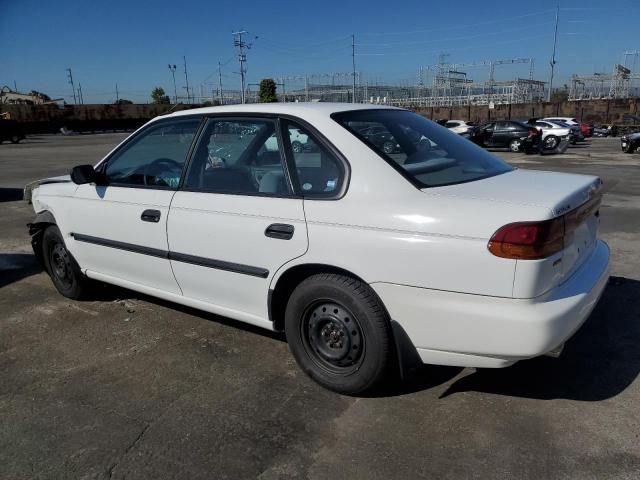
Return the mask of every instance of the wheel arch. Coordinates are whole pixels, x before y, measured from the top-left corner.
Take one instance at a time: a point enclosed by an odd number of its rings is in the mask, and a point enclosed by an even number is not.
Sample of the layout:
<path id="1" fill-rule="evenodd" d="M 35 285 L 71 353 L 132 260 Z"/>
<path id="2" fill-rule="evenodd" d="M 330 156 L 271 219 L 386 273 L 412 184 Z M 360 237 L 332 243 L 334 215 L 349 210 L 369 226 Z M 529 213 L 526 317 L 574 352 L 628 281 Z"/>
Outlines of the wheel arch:
<path id="1" fill-rule="evenodd" d="M 287 302 L 291 294 L 298 284 L 310 276 L 321 273 L 334 273 L 347 276 L 368 284 L 362 277 L 346 269 L 329 264 L 317 263 L 305 263 L 292 266 L 280 274 L 275 283 L 269 290 L 268 299 L 268 308 L 269 320 L 273 322 L 273 330 L 278 331 L 284 331 L 284 316 Z M 401 378 L 406 378 L 411 370 L 422 363 L 415 347 L 408 335 L 401 325 L 391 317 L 383 301 L 378 297 L 380 303 L 386 312 L 389 320 L 394 348 L 393 354 Z"/>
<path id="2" fill-rule="evenodd" d="M 45 229 L 51 225 L 57 225 L 57 222 L 52 212 L 48 210 L 44 210 L 37 213 L 33 221 L 28 224 L 29 229 L 29 233 L 31 236 L 31 243 L 34 254 L 41 266 L 45 265 L 42 247 L 42 236 Z"/>
<path id="3" fill-rule="evenodd" d="M 358 275 L 350 271 L 343 268 L 328 264 L 320 263 L 305 263 L 291 266 L 277 277 L 269 290 L 268 297 L 268 310 L 269 320 L 273 322 L 273 328 L 277 331 L 284 331 L 284 315 L 288 299 L 295 288 L 298 285 L 307 278 L 313 275 L 323 273 L 335 273 L 351 277 L 364 283 L 368 283 Z"/>

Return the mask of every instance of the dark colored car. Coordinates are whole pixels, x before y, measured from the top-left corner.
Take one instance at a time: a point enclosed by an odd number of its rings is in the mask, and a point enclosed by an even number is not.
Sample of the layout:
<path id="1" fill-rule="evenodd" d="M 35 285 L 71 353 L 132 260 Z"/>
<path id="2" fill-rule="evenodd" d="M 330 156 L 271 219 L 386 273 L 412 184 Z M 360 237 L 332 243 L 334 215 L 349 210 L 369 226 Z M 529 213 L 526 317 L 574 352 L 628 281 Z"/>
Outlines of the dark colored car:
<path id="1" fill-rule="evenodd" d="M 369 142 L 386 153 L 389 154 L 395 152 L 398 146 L 397 142 L 391 133 L 384 127 L 373 126 L 373 127 L 364 128 L 358 131 L 361 136 Z"/>
<path id="2" fill-rule="evenodd" d="M 25 136 L 20 126 L 17 121 L 13 120 L 0 119 L 0 143 L 6 140 L 10 141 L 15 144 L 19 143 Z"/>
<path id="3" fill-rule="evenodd" d="M 640 152 L 640 132 L 635 132 L 637 133 L 627 134 L 621 137 L 621 147 L 623 152 L 628 153 Z"/>
<path id="4" fill-rule="evenodd" d="M 513 152 L 522 151 L 525 144 L 525 140 L 530 137 L 540 136 L 540 132 L 535 128 L 522 122 L 510 120 L 505 120 L 486 123 L 478 127 L 472 140 L 479 145 L 488 148 L 508 148 Z"/>

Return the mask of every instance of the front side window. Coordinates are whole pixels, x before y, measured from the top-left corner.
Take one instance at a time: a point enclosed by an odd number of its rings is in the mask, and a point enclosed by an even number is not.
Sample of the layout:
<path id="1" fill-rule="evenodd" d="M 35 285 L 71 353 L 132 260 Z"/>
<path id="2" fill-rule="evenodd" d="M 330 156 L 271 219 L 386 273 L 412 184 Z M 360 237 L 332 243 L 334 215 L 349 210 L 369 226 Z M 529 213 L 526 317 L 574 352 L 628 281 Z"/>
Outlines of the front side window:
<path id="1" fill-rule="evenodd" d="M 345 172 L 342 162 L 332 153 L 308 130 L 292 121 L 283 120 L 284 131 L 288 135 L 300 190 L 303 196 L 321 198 L 332 197 L 339 193 L 344 182 Z M 372 131 L 370 135 L 376 135 Z"/>
<path id="2" fill-rule="evenodd" d="M 120 149 L 107 161 L 104 171 L 107 183 L 111 185 L 142 186 L 177 188 L 179 184 L 186 157 L 200 123 L 200 119 L 186 119 L 182 120 L 161 121 L 156 125 L 151 126 L 137 135 Z"/>
<path id="3" fill-rule="evenodd" d="M 512 167 L 473 143 L 454 133 L 437 125 L 423 117 L 404 110 L 372 110 L 365 110 L 341 112 L 331 115 L 334 119 L 382 157 L 419 188 L 432 187 L 462 183 L 482 179 L 511 171 Z M 364 129 L 381 126 L 393 136 L 395 143 L 393 152 L 387 152 L 381 144 L 369 140 L 361 133 Z"/>
<path id="4" fill-rule="evenodd" d="M 270 119 L 242 119 L 210 119 L 204 128 L 203 133 L 193 156 L 185 184 L 185 188 L 218 193 L 255 194 L 274 195 L 281 196 L 290 194 L 290 183 L 284 170 L 281 144 L 276 131 L 276 122 Z"/>

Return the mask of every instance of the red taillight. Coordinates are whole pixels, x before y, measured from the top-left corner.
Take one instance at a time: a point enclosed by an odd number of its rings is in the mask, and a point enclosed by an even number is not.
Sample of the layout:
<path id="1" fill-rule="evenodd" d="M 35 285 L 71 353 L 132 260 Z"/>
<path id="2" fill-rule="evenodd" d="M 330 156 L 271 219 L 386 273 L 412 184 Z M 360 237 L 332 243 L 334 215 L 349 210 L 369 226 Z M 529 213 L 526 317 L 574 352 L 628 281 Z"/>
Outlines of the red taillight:
<path id="1" fill-rule="evenodd" d="M 555 219 L 538 222 L 522 222 L 505 225 L 495 232 L 488 244 L 488 248 L 491 253 L 499 257 L 514 259 L 539 259 L 547 257 L 562 250 L 564 245 L 565 227 L 564 216 Z"/>

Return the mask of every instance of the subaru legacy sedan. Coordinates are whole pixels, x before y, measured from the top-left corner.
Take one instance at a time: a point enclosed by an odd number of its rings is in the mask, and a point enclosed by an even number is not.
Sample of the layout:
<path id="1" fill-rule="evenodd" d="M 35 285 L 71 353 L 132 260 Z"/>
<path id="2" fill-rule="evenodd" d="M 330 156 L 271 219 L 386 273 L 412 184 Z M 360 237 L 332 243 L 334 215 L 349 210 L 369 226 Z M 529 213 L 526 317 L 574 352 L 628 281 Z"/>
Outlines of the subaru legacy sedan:
<path id="1" fill-rule="evenodd" d="M 339 393 L 361 394 L 402 373 L 409 362 L 470 367 L 506 367 L 520 360 L 558 351 L 588 317 L 604 289 L 609 275 L 609 248 L 597 238 L 602 190 L 598 177 L 516 169 L 445 128 L 407 110 L 354 104 L 302 103 L 225 106 L 190 110 L 157 117 L 138 130 L 95 165 L 75 166 L 70 176 L 39 181 L 27 186 L 25 193 L 37 213 L 30 227 L 34 249 L 62 296 L 79 299 L 95 281 L 105 282 L 286 334 L 291 351 L 303 371 L 320 384 Z M 375 128 L 393 141 L 394 149 L 388 149 L 365 134 Z M 304 134 L 305 148 L 293 148 L 292 139 Z"/>

